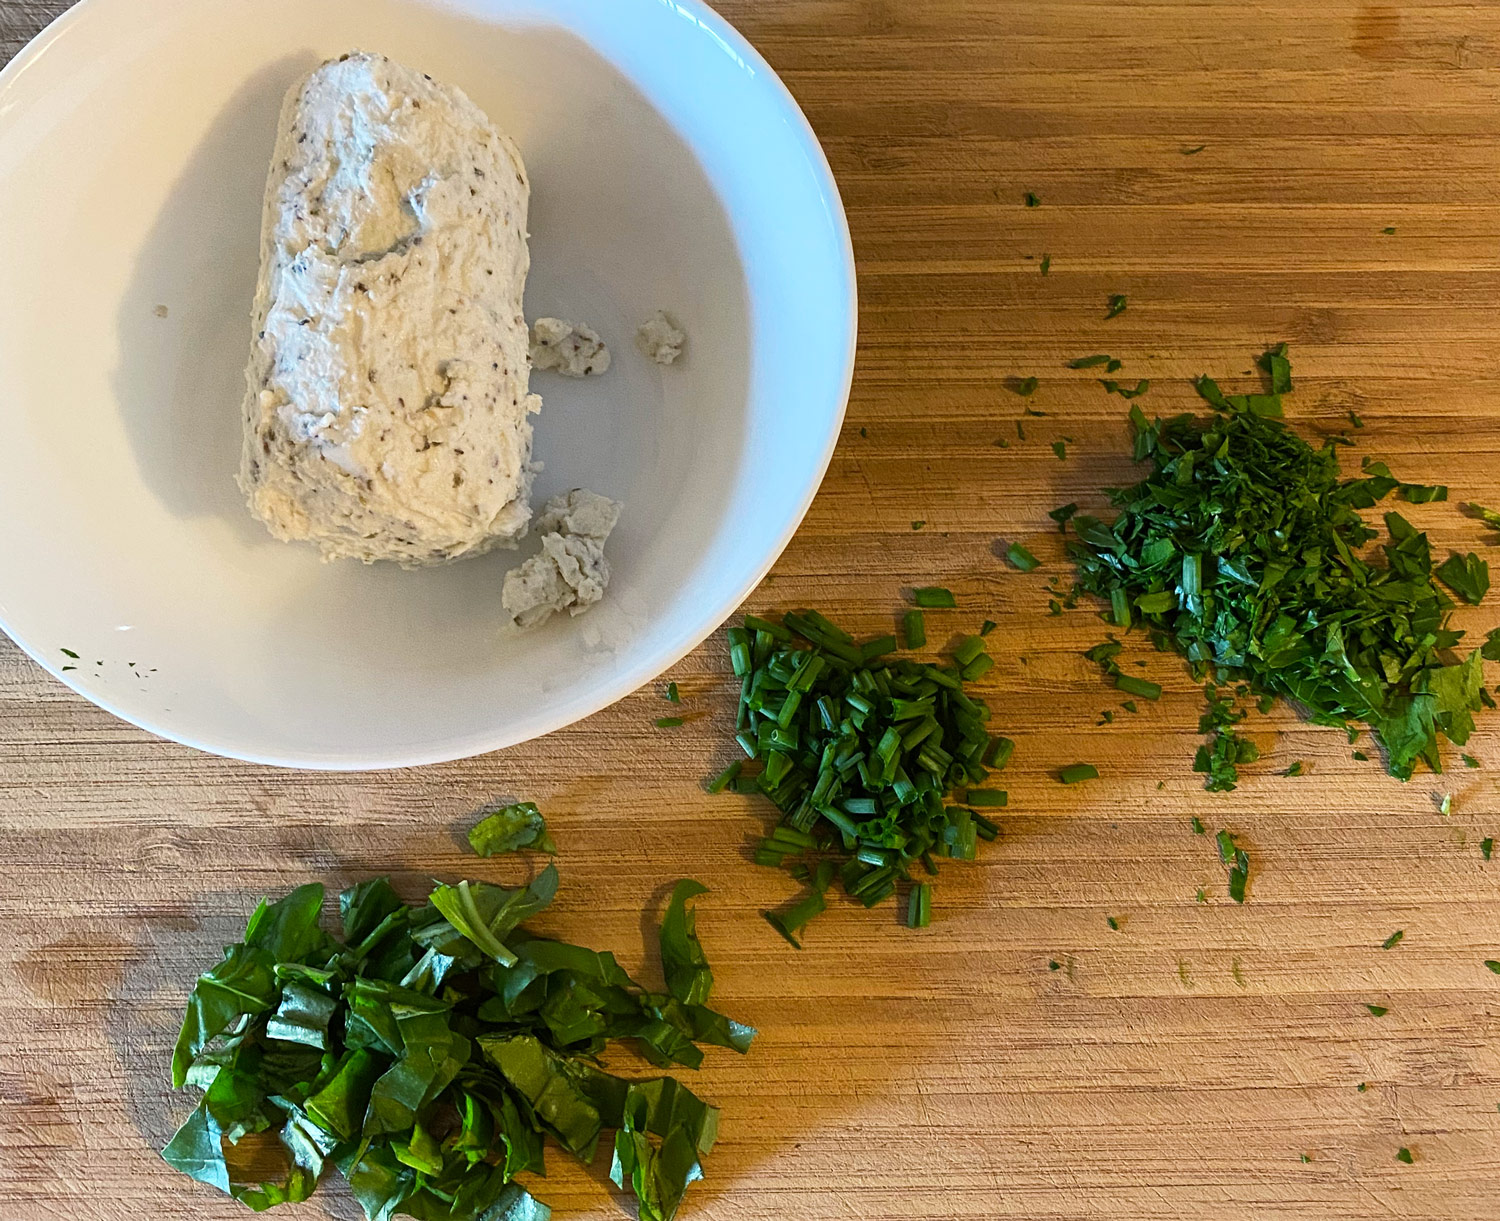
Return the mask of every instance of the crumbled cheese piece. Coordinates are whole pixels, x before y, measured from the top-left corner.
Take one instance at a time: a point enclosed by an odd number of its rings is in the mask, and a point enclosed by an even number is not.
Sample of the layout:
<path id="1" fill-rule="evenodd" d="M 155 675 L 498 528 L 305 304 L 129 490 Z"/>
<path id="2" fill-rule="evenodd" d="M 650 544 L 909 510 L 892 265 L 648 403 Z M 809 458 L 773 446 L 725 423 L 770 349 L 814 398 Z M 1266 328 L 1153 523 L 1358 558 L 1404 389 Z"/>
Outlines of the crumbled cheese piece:
<path id="1" fill-rule="evenodd" d="M 622 505 L 582 488 L 548 500 L 533 526 L 541 535 L 542 552 L 506 573 L 500 602 L 516 627 L 530 628 L 543 622 L 554 613 L 564 610 L 577 616 L 602 598 L 611 574 L 604 552 L 605 541 L 617 522 Z"/>
<path id="2" fill-rule="evenodd" d="M 659 364 L 670 365 L 680 357 L 686 340 L 686 333 L 663 311 L 658 310 L 653 317 L 639 327 L 636 336 L 636 344 L 641 352 Z"/>
<path id="3" fill-rule="evenodd" d="M 609 349 L 595 331 L 586 325 L 553 318 L 538 318 L 532 327 L 530 351 L 533 369 L 556 371 L 565 376 L 578 378 L 601 375 L 608 370 L 611 360 Z"/>

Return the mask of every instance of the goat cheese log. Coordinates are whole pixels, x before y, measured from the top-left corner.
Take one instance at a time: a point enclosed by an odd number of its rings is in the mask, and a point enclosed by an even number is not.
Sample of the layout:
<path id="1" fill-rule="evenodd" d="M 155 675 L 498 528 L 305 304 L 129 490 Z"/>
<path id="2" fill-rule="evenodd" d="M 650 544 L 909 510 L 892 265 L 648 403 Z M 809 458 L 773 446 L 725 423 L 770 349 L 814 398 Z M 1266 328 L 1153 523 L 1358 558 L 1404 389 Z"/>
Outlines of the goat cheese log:
<path id="1" fill-rule="evenodd" d="M 393 560 L 406 566 L 437 564 L 514 543 L 527 533 L 532 473 L 530 416 L 541 404 L 528 390 L 529 358 L 522 299 L 529 262 L 526 227 L 529 185 L 518 150 L 463 93 L 381 56 L 357 53 L 323 64 L 290 91 L 283 108 L 266 198 L 240 482 L 252 512 L 280 539 L 312 541 L 327 559 Z"/>

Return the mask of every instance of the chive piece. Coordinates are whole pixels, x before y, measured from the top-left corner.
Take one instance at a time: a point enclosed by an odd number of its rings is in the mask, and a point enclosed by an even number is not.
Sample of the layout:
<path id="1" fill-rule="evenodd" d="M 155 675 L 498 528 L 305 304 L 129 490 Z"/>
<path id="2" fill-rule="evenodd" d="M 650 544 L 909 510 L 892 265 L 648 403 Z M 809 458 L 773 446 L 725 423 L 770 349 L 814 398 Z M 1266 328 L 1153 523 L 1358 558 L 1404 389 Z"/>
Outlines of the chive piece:
<path id="1" fill-rule="evenodd" d="M 1208 146 L 1204 145 L 1180 148 L 1180 154 L 1186 156 L 1192 156 L 1202 152 Z"/>
<path id="2" fill-rule="evenodd" d="M 1500 974 L 1500 961 L 1492 960 L 1485 960 L 1485 966 L 1494 973 Z"/>
<path id="3" fill-rule="evenodd" d="M 993 737 L 982 758 L 983 765 L 997 771 L 1005 770 L 1014 752 L 1015 744 L 1011 739 L 1004 737 Z"/>
<path id="4" fill-rule="evenodd" d="M 1404 930 L 1398 929 L 1383 942 L 1381 948 L 1384 950 L 1390 950 L 1400 943 L 1404 937 Z"/>
<path id="5" fill-rule="evenodd" d="M 970 789 L 966 792 L 965 804 L 983 807 L 1005 807 L 1009 801 L 1007 791 Z"/>
<path id="6" fill-rule="evenodd" d="M 681 717 L 664 717 L 656 719 L 654 723 L 657 728 L 671 728 L 680 726 L 685 723 L 685 719 Z"/>
<path id="7" fill-rule="evenodd" d="M 1025 547 L 1019 543 L 1013 543 L 1007 548 L 1006 558 L 1009 563 L 1020 571 L 1027 572 L 1033 571 L 1040 565 L 1040 561 Z"/>
<path id="8" fill-rule="evenodd" d="M 1055 455 L 1060 460 L 1066 460 L 1067 454 L 1067 446 L 1064 440 L 1059 439 L 1052 442 L 1051 448 Z"/>
<path id="9" fill-rule="evenodd" d="M 743 760 L 735 760 L 709 782 L 707 789 L 708 793 L 717 794 L 722 792 L 740 775 L 743 765 Z"/>
<path id="10" fill-rule="evenodd" d="M 1031 191 L 1027 191 L 1023 196 L 1023 202 L 1025 207 L 1030 208 L 1035 208 L 1039 206 L 1041 202 L 1040 197 Z"/>
<path id="11" fill-rule="evenodd" d="M 1113 916 L 1108 916 L 1106 919 L 1107 926 L 1113 931 L 1118 931 L 1120 927 L 1119 920 Z"/>
<path id="12" fill-rule="evenodd" d="M 753 615 L 746 615 L 744 622 L 746 629 L 753 632 L 757 631 L 766 633 L 781 643 L 790 644 L 794 638 L 792 632 L 782 625 Z"/>
<path id="13" fill-rule="evenodd" d="M 1050 253 L 1044 253 L 1040 263 L 1040 272 L 1043 277 L 1050 275 L 1051 258 Z"/>
<path id="14" fill-rule="evenodd" d="M 998 825 L 988 818 L 975 812 L 971 818 L 977 835 L 989 842 L 993 842 L 998 837 L 1000 829 Z"/>
<path id="15" fill-rule="evenodd" d="M 942 587 L 920 587 L 913 590 L 913 601 L 918 608 L 956 608 L 957 604 L 954 595 L 949 589 Z"/>
<path id="16" fill-rule="evenodd" d="M 905 639 L 905 645 L 908 650 L 920 649 L 926 645 L 925 618 L 920 610 L 908 610 L 903 617 L 903 635 Z"/>
<path id="17" fill-rule="evenodd" d="M 1480 842 L 1481 853 L 1484 860 L 1488 861 L 1492 859 L 1495 841 L 1492 837 L 1486 837 Z"/>
<path id="18" fill-rule="evenodd" d="M 907 925 L 911 928 L 924 928 L 930 926 L 931 916 L 930 883 L 921 882 L 913 885 L 908 902 Z"/>
<path id="19" fill-rule="evenodd" d="M 675 681 L 668 683 L 664 693 L 666 699 L 670 702 L 676 704 L 681 703 L 681 699 L 678 685 Z"/>
<path id="20" fill-rule="evenodd" d="M 1371 1015 L 1377 1017 L 1385 1016 L 1389 1011 L 1388 1007 L 1383 1006 L 1376 1004 L 1367 1004 L 1365 1006 Z"/>
<path id="21" fill-rule="evenodd" d="M 897 651 L 898 645 L 895 635 L 887 635 L 870 641 L 861 647 L 861 661 L 867 663 L 878 658 Z"/>
<path id="22" fill-rule="evenodd" d="M 1079 358 L 1067 362 L 1066 368 L 1078 370 L 1092 368 L 1108 364 L 1112 358 L 1106 354 L 1097 354 Z"/>
<path id="23" fill-rule="evenodd" d="M 982 678 L 995 664 L 994 658 L 987 654 L 982 654 L 968 665 L 963 667 L 960 673 L 964 682 L 975 682 Z"/>
<path id="24" fill-rule="evenodd" d="M 953 656 L 955 661 L 961 667 L 966 666 L 986 650 L 983 639 L 978 636 L 971 636 L 964 639 L 954 651 Z"/>
<path id="25" fill-rule="evenodd" d="M 72 650 L 67 648 L 61 648 L 60 651 L 66 656 L 77 661 L 79 659 L 80 655 Z"/>
<path id="26" fill-rule="evenodd" d="M 1110 297 L 1106 316 L 1106 320 L 1114 318 L 1125 311 L 1128 305 L 1127 299 L 1124 294 L 1115 294 Z"/>
<path id="27" fill-rule="evenodd" d="M 1099 772 L 1094 765 L 1086 763 L 1078 763 L 1061 768 L 1058 774 L 1058 778 L 1062 784 L 1072 784 L 1087 780 L 1098 778 Z"/>
<path id="28" fill-rule="evenodd" d="M 1387 226 L 1380 231 L 1384 235 L 1393 235 L 1397 232 L 1396 227 L 1392 226 Z"/>
<path id="29" fill-rule="evenodd" d="M 743 678 L 751 672 L 752 656 L 750 646 L 750 635 L 744 628 L 729 628 L 727 633 L 729 645 L 732 670 L 735 676 Z"/>
<path id="30" fill-rule="evenodd" d="M 1115 677 L 1114 687 L 1129 694 L 1152 700 L 1159 699 L 1163 691 L 1159 684 L 1133 676 L 1118 673 Z"/>
<path id="31" fill-rule="evenodd" d="M 986 619 L 982 624 L 979 632 L 980 636 L 986 636 L 992 632 L 998 626 L 995 621 Z"/>

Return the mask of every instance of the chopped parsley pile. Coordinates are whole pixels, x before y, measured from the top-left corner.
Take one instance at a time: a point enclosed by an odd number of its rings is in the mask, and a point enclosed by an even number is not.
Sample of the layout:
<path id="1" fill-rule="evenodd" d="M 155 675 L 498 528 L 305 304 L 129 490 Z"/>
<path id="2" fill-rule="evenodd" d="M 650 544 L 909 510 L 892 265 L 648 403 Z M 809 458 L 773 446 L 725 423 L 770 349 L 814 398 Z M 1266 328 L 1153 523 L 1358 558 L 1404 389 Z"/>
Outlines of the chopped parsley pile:
<path id="1" fill-rule="evenodd" d="M 1488 566 L 1472 554 L 1434 565 L 1427 538 L 1397 512 L 1387 512 L 1379 560 L 1364 550 L 1379 535 L 1360 515 L 1403 486 L 1379 463 L 1367 462 L 1360 478 L 1342 479 L 1336 437 L 1316 449 L 1282 422 L 1282 396 L 1293 388 L 1284 344 L 1258 360 L 1270 384 L 1264 393 L 1228 396 L 1206 376 L 1195 385 L 1214 413 L 1205 420 L 1188 414 L 1149 423 L 1138 407 L 1131 407 L 1135 459 L 1152 463 L 1151 474 L 1131 487 L 1109 492 L 1118 514 L 1110 524 L 1080 513 L 1070 519 L 1077 539 L 1069 547 L 1082 588 L 1109 601 L 1109 617 L 1121 630 L 1142 624 L 1159 647 L 1181 652 L 1206 686 L 1209 706 L 1199 729 L 1214 736 L 1195 762 L 1211 789 L 1234 788 L 1237 765 L 1255 759 L 1255 747 L 1234 731 L 1246 710 L 1223 692 L 1224 684 L 1239 684 L 1234 696 L 1258 695 L 1263 713 L 1275 696 L 1295 701 L 1317 724 L 1370 728 L 1385 751 L 1390 773 L 1408 780 L 1419 761 L 1440 772 L 1439 739 L 1463 745 L 1474 727 L 1472 714 L 1485 703 L 1481 651 L 1452 655 L 1464 634 L 1447 626 L 1454 603 L 1438 582 L 1473 603 L 1488 589 Z"/>
<path id="2" fill-rule="evenodd" d="M 706 1007 L 713 981 L 688 904 L 704 887 L 684 879 L 674 890 L 659 932 L 666 992 L 649 991 L 628 976 L 612 955 L 530 935 L 519 926 L 551 903 L 559 875 L 550 864 L 526 888 L 510 889 L 475 881 L 437 887 L 422 907 L 405 905 L 384 878 L 361 883 L 340 895 L 341 932 L 332 937 L 319 926 L 324 887 L 310 884 L 254 911 L 244 936 L 194 987 L 173 1059 L 173 1082 L 204 1090 L 200 1103 L 162 1152 L 167 1163 L 259 1210 L 309 1197 L 327 1166 L 336 1166 L 371 1221 L 398 1214 L 449 1221 L 545 1221 L 550 1211 L 515 1180 L 521 1172 L 544 1173 L 543 1143 L 550 1138 L 587 1165 L 603 1132 L 614 1130 L 612 1180 L 634 1191 L 642 1221 L 668 1221 L 715 1140 L 718 1114 L 671 1076 L 631 1081 L 602 1071 L 596 1058 L 614 1040 L 628 1040 L 653 1065 L 699 1067 L 703 1043 L 747 1050 L 754 1031 Z M 512 837 L 535 808 L 511 807 L 504 820 Z"/>
<path id="3" fill-rule="evenodd" d="M 962 689 L 994 665 L 981 636 L 967 637 L 955 648 L 951 664 L 941 666 L 889 658 L 898 648 L 893 635 L 861 644 L 815 611 L 788 613 L 778 623 L 752 616 L 728 632 L 732 667 L 742 682 L 736 737 L 748 759 L 762 766 L 756 775 L 744 775 L 738 761 L 708 785 L 711 791 L 763 792 L 782 812 L 781 823 L 760 843 L 757 862 L 787 870 L 810 887 L 804 897 L 785 910 L 764 915 L 796 947 L 801 929 L 825 908 L 825 894 L 836 876 L 845 893 L 870 908 L 894 894 L 918 865 L 928 877 L 937 873 L 936 857 L 974 860 L 978 840 L 997 837 L 997 825 L 973 808 L 1004 806 L 1004 791 L 979 788 L 1009 761 L 1013 743 L 988 733 L 989 709 Z M 927 925 L 931 910 L 930 882 L 913 881 L 906 897 L 906 922 L 914 928 Z M 926 643 L 925 625 L 920 610 L 905 616 L 903 630 L 910 648 Z M 915 590 L 917 606 L 952 607 L 956 603 L 948 589 Z"/>

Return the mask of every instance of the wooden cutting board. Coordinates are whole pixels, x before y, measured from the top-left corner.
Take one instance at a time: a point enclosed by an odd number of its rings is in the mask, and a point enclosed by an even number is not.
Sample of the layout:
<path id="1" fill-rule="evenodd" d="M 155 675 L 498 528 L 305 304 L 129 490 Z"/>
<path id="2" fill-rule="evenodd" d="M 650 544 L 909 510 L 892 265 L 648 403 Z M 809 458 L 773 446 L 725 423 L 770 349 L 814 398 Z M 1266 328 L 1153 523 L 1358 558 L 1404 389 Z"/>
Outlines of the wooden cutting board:
<path id="1" fill-rule="evenodd" d="M 1095 725 L 1118 702 L 1079 653 L 1102 635 L 1089 607 L 1050 617 L 1044 578 L 1064 570 L 1046 509 L 1126 478 L 1121 403 L 1064 360 L 1109 351 L 1151 382 L 1150 409 L 1188 410 L 1191 374 L 1238 375 L 1267 343 L 1290 341 L 1298 386 L 1289 413 L 1310 434 L 1365 420 L 1354 454 L 1378 455 L 1411 481 L 1451 483 L 1455 500 L 1500 501 L 1500 4 L 1092 0 L 734 0 L 721 6 L 784 76 L 823 140 L 848 206 L 859 263 L 862 341 L 848 422 L 821 496 L 751 609 L 813 604 L 859 632 L 885 631 L 912 583 L 952 586 L 962 609 L 930 618 L 935 641 L 993 618 L 999 664 L 983 684 L 997 719 L 1018 741 L 1003 835 L 977 866 L 944 868 L 930 930 L 907 932 L 891 910 L 830 912 L 795 954 L 756 915 L 793 891 L 746 856 L 768 807 L 698 788 L 726 759 L 727 670 L 718 638 L 674 670 L 693 723 L 658 731 L 659 685 L 542 742 L 449 766 L 363 777 L 298 774 L 224 761 L 152 739 L 85 703 L 0 644 L 0 1218 L 240 1218 L 240 1207 L 176 1177 L 154 1155 L 186 1108 L 165 1089 L 169 1046 L 186 986 L 239 931 L 254 899 L 314 878 L 338 884 L 386 871 L 415 894 L 432 875 L 505 877 L 517 866 L 470 860 L 457 838 L 477 808 L 506 794 L 540 801 L 562 846 L 563 892 L 545 927 L 641 962 L 642 912 L 688 872 L 713 887 L 699 921 L 726 1009 L 761 1029 L 750 1057 L 714 1054 L 692 1085 L 724 1106 L 723 1137 L 685 1215 L 718 1221 L 1493 1218 L 1500 1214 L 1500 976 L 1500 862 L 1481 859 L 1480 839 L 1500 834 L 1500 717 L 1486 718 L 1469 748 L 1482 766 L 1401 784 L 1353 758 L 1345 737 L 1278 713 L 1251 726 L 1267 757 L 1232 795 L 1205 794 L 1189 769 L 1199 698 L 1178 663 L 1152 654 L 1148 672 L 1168 687 L 1160 704 Z M 564 1216 L 621 1216 L 603 1180 L 557 1163 L 541 1194 Z M 1191 818 L 1238 833 L 1254 861 L 1249 902 L 1232 904 L 1210 838 L 1190 831 Z M 14 52 L 63 2 L 0 0 L 0 48 Z M 1484 542 L 1452 503 L 1413 510 L 1441 553 Z M 1022 576 L 996 558 L 995 540 L 1024 540 L 1046 567 Z M 1040 378 L 1023 442 L 1006 377 Z M 1063 788 L 1054 769 L 1083 758 L 1100 766 L 1098 782 Z M 289 1215 L 352 1217 L 352 1202 L 333 1193 Z M 1106 322 L 1110 294 L 1127 294 L 1128 311 Z"/>

